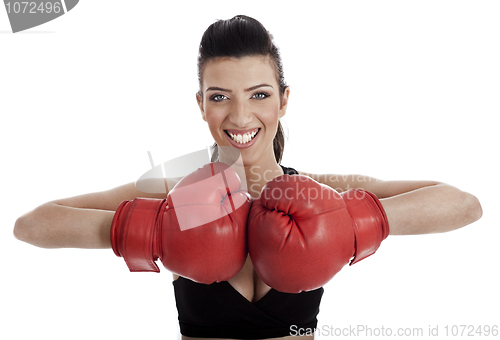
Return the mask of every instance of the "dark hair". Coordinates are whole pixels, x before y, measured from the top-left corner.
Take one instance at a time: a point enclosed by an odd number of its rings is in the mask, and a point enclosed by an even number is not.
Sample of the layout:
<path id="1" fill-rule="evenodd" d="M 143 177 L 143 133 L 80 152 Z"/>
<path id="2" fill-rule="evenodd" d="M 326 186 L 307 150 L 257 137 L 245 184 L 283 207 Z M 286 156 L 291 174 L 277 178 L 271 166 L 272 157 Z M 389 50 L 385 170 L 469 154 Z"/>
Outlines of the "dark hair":
<path id="1" fill-rule="evenodd" d="M 239 15 L 227 20 L 219 20 L 208 27 L 204 33 L 200 43 L 198 59 L 198 76 L 200 88 L 199 93 L 202 98 L 201 87 L 202 89 L 202 75 L 205 64 L 210 60 L 221 57 L 234 57 L 238 58 L 246 56 L 253 56 L 257 55 L 268 56 L 273 64 L 276 71 L 276 77 L 278 81 L 280 98 L 284 95 L 285 90 L 287 86 L 284 79 L 283 69 L 280 55 L 278 47 L 273 42 L 273 37 L 258 20 L 244 15 Z M 281 124 L 279 121 L 277 132 L 273 141 L 273 145 L 275 157 L 278 165 L 281 161 L 284 149 L 284 132 Z M 212 161 L 218 160 L 218 147 L 215 142 L 213 146 L 214 151 L 212 157 Z"/>

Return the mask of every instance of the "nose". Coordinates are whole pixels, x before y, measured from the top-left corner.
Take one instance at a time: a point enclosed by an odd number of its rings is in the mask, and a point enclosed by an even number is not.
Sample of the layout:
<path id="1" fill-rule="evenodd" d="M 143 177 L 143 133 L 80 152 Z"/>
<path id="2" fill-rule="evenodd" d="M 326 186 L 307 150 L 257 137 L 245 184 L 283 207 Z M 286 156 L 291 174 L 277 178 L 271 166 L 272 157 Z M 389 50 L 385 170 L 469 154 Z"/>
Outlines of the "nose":
<path id="1" fill-rule="evenodd" d="M 233 104 L 230 108 L 229 120 L 235 127 L 244 128 L 248 127 L 252 120 L 252 116 L 251 109 L 244 101 L 238 100 L 233 100 Z"/>

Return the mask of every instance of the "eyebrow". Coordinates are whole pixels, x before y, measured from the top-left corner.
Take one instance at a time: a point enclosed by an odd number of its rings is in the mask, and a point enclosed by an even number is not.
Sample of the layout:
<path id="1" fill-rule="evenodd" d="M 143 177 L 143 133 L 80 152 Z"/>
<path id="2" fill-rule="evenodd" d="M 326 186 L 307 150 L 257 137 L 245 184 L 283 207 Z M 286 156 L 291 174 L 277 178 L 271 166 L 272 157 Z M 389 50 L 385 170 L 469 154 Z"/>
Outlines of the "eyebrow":
<path id="1" fill-rule="evenodd" d="M 206 92 L 211 91 L 222 91 L 231 93 L 233 91 L 231 90 L 218 87 L 210 87 L 206 89 Z M 270 85 L 268 84 L 260 84 L 251 87 L 244 90 L 245 92 L 249 92 L 261 87 L 269 87 L 274 88 Z"/>

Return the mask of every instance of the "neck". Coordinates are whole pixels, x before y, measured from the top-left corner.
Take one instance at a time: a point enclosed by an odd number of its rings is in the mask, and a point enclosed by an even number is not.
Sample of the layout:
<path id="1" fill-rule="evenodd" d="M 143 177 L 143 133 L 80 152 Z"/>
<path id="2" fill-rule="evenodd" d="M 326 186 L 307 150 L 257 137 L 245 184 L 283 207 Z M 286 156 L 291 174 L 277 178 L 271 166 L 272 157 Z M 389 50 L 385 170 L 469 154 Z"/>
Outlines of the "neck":
<path id="1" fill-rule="evenodd" d="M 258 198 L 265 184 L 278 176 L 283 175 L 283 171 L 279 164 L 277 163 L 273 152 L 268 154 L 253 161 L 245 160 L 240 154 L 236 161 L 231 161 L 230 158 L 236 158 L 234 157 L 229 157 L 223 153 L 219 153 L 220 161 L 228 164 L 232 164 L 231 166 L 237 173 L 242 181 L 242 189 L 249 191 L 253 198 Z M 244 187 L 246 182 L 246 188 Z"/>

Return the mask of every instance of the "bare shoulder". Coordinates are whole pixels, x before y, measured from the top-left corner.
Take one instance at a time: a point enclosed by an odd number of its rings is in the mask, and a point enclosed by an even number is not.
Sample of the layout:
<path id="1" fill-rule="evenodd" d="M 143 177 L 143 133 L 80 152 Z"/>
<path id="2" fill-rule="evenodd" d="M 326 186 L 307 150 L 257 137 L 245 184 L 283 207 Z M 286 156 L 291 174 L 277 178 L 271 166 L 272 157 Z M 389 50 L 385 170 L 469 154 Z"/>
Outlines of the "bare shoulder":
<path id="1" fill-rule="evenodd" d="M 166 198 L 170 189 L 174 187 L 175 185 L 181 178 L 162 180 L 161 184 L 163 189 L 159 190 L 158 182 L 155 190 L 148 190 L 148 187 L 143 185 L 138 188 L 135 181 L 107 190 L 96 192 L 55 200 L 47 203 L 54 203 L 60 205 L 77 208 L 86 209 L 95 209 L 115 211 L 122 201 L 128 200 L 132 200 L 139 197 L 161 199 Z M 154 183 L 149 183 L 151 187 Z"/>

